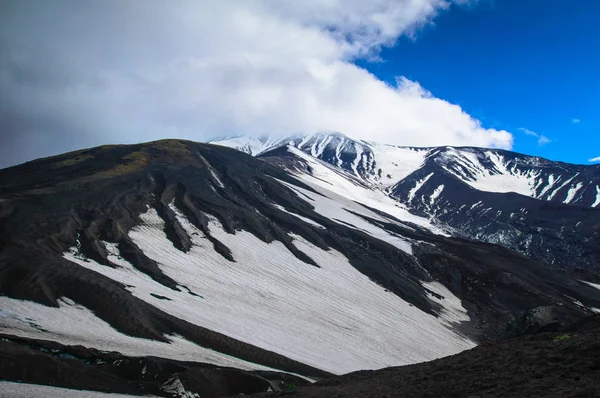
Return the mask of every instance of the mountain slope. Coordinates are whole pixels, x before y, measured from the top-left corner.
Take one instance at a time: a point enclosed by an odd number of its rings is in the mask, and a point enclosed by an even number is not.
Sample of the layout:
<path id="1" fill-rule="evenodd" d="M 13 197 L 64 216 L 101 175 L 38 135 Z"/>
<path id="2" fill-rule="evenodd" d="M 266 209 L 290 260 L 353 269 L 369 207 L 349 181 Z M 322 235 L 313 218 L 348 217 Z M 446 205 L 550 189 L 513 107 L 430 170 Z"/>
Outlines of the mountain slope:
<path id="1" fill-rule="evenodd" d="M 532 258 L 563 268 L 598 269 L 600 262 L 600 207 L 600 166 L 588 166 L 572 165 L 514 153 L 507 151 L 476 148 L 403 148 L 350 139 L 340 133 L 307 135 L 303 137 L 277 140 L 272 138 L 258 155 L 265 160 L 281 157 L 288 153 L 305 161 L 309 157 L 334 167 L 347 179 L 367 189 L 382 193 L 413 214 L 431 220 L 430 224 L 434 224 L 454 235 L 502 245 Z M 223 141 L 217 144 L 228 146 L 233 142 Z M 235 142 L 239 144 L 244 139 L 238 138 Z M 297 173 L 305 173 L 298 168 Z"/>
<path id="2" fill-rule="evenodd" d="M 597 316 L 571 326 L 566 333 L 542 333 L 532 336 L 526 336 L 480 347 L 453 356 L 415 365 L 371 371 L 358 372 L 322 381 L 311 386 L 299 386 L 293 397 L 305 398 L 332 397 L 350 397 L 371 398 L 400 396 L 405 397 L 473 397 L 477 396 L 494 397 L 597 397 L 600 390 L 600 345 L 600 320 Z M 265 397 L 285 396 L 285 393 L 254 395 Z"/>
<path id="3" fill-rule="evenodd" d="M 355 140 L 339 133 L 304 135 L 284 138 L 264 137 L 257 138 L 251 137 L 240 137 L 210 142 L 217 145 L 230 147 L 256 156 L 267 157 L 279 149 L 287 147 L 293 147 L 313 157 L 324 161 L 345 171 L 367 183 L 382 187 L 389 187 L 409 175 L 420 167 L 428 153 L 428 149 L 398 147 Z M 261 149 L 255 151 L 247 150 L 249 146 Z M 262 142 L 260 146 L 255 143 Z"/>
<path id="4" fill-rule="evenodd" d="M 270 161 L 305 173 L 291 174 L 279 167 L 228 148 L 177 140 L 169 140 L 137 145 L 100 147 L 40 160 L 0 171 L 0 333 L 118 352 L 127 356 L 152 356 L 252 370 L 278 370 L 316 379 L 335 373 L 420 362 L 456 353 L 521 328 L 520 315 L 537 307 L 548 307 L 549 316 L 541 322 L 575 320 L 600 307 L 600 290 L 498 246 L 452 238 L 428 220 L 409 213 L 381 191 L 372 190 L 335 167 L 311 157 L 271 156 Z M 362 204 L 349 198 L 343 190 L 362 197 Z M 328 182 L 335 174 L 340 184 Z"/>
<path id="5" fill-rule="evenodd" d="M 256 156 L 266 155 L 270 151 L 289 145 L 376 185 L 387 187 L 396 184 L 414 172 L 435 163 L 438 169 L 443 170 L 478 191 L 505 193 L 513 192 L 541 200 L 590 207 L 600 206 L 600 165 L 583 166 L 551 161 L 542 158 L 524 155 L 502 150 L 467 147 L 445 147 L 423 148 L 400 147 L 353 139 L 339 133 L 321 133 L 283 138 L 269 136 L 257 137 L 242 137 L 213 141 L 214 144 L 231 147 Z"/>

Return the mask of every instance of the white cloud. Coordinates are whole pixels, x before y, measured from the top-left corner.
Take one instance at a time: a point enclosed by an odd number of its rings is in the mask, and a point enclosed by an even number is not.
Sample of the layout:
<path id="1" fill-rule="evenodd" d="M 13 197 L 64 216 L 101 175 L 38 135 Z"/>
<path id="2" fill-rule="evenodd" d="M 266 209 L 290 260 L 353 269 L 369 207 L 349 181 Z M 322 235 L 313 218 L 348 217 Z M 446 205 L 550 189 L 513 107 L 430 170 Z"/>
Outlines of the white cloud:
<path id="1" fill-rule="evenodd" d="M 582 121 L 581 120 L 577 118 L 573 118 L 572 121 L 573 124 L 578 124 Z"/>
<path id="2" fill-rule="evenodd" d="M 539 146 L 543 146 L 551 142 L 552 142 L 552 140 L 546 136 L 542 134 L 539 134 L 533 131 L 526 128 L 521 128 L 517 129 L 519 130 L 530 136 L 536 137 L 538 138 L 537 142 Z"/>
<path id="3" fill-rule="evenodd" d="M 519 130 L 524 132 L 527 135 L 538 137 L 540 135 L 535 132 L 525 128 L 519 128 Z"/>
<path id="4" fill-rule="evenodd" d="M 600 162 L 600 156 L 598 157 L 592 158 L 588 160 L 588 162 L 593 163 L 595 163 Z"/>
<path id="5" fill-rule="evenodd" d="M 551 142 L 551 140 L 547 137 L 543 135 L 541 135 L 538 139 L 538 145 L 541 146 L 545 145 Z"/>
<path id="6" fill-rule="evenodd" d="M 136 142 L 165 137 L 178 137 L 199 140 L 234 134 L 281 134 L 333 130 L 360 138 L 402 145 L 468 145 L 512 148 L 513 136 L 507 131 L 486 128 L 458 106 L 435 97 L 416 82 L 400 77 L 394 86 L 388 85 L 352 62 L 361 57 L 376 57 L 381 46 L 393 44 L 400 35 L 413 35 L 454 3 L 468 4 L 469 0 L 314 0 L 307 2 L 263 0 L 181 1 L 84 2 L 57 0 L 50 3 L 15 2 L 9 16 L 0 17 L 0 41 L 7 49 L 0 57 L 0 89 L 11 101 L 0 103 L 0 114 L 7 115 L 3 130 L 13 132 L 9 140 L 12 146 L 0 155 L 30 157 L 80 147 L 112 142 Z"/>

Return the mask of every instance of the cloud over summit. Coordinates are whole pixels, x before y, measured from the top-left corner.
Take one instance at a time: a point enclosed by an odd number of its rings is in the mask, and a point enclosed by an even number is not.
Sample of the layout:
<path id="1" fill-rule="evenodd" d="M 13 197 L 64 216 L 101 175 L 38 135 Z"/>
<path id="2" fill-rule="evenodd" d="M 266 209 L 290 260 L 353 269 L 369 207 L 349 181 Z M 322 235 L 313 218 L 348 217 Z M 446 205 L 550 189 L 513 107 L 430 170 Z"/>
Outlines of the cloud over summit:
<path id="1" fill-rule="evenodd" d="M 413 35 L 454 3 L 467 4 L 468 0 L 372 0 L 314 0 L 306 2 L 261 0 L 185 1 L 171 2 L 134 0 L 123 2 L 109 0 L 100 2 L 57 0 L 50 2 L 8 1 L 0 5 L 0 86 L 4 99 L 0 101 L 0 128 L 3 145 L 0 151 L 0 167 L 45 155 L 97 144 L 136 142 L 168 137 L 204 140 L 224 135 L 255 134 L 283 134 L 334 130 L 359 138 L 401 145 L 469 145 L 511 148 L 513 135 L 505 131 L 486 128 L 459 107 L 434 96 L 416 82 L 399 76 L 395 85 L 386 84 L 352 62 L 360 58 L 375 59 L 381 46 L 391 45 L 402 35 Z"/>

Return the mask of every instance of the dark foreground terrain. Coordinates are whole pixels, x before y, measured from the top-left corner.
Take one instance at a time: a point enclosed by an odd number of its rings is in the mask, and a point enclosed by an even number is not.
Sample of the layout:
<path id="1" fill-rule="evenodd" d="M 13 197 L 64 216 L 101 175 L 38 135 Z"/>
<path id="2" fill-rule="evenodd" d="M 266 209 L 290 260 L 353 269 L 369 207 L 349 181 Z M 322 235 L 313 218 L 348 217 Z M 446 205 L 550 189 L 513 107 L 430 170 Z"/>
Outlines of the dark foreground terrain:
<path id="1" fill-rule="evenodd" d="M 456 355 L 425 363 L 407 366 L 390 368 L 374 371 L 362 371 L 324 380 L 311 386 L 298 387 L 291 391 L 255 395 L 262 397 L 272 397 L 291 396 L 300 398 L 325 397 L 480 397 L 600 397 L 600 316 L 596 315 L 578 322 L 560 333 L 541 333 L 483 345 Z"/>
<path id="2" fill-rule="evenodd" d="M 262 371 L 245 371 L 202 363 L 178 361 L 154 357 L 128 357 L 116 352 L 106 352 L 79 346 L 67 346 L 50 341 L 22 338 L 15 336 L 0 334 L 0 380 L 53 386 L 78 390 L 85 390 L 136 395 L 146 395 L 170 397 L 194 397 L 196 393 L 201 397 L 220 397 L 234 394 L 284 390 L 291 386 L 298 386 L 311 384 L 305 379 L 285 373 Z M 0 386 L 0 397 L 6 397 Z"/>
<path id="3" fill-rule="evenodd" d="M 202 397 L 212 397 L 249 395 L 257 397 L 474 397 L 600 397 L 600 314 L 582 320 L 560 332 L 543 332 L 483 345 L 456 355 L 421 364 L 370 371 L 361 371 L 322 380 L 313 385 L 296 376 L 275 372 L 250 372 L 198 363 L 176 361 L 150 357 L 135 358 L 89 349 L 79 346 L 70 347 L 50 342 L 0 335 L 0 379 L 71 388 L 131 394 L 151 394 L 156 396 L 177 397 L 193 392 Z"/>

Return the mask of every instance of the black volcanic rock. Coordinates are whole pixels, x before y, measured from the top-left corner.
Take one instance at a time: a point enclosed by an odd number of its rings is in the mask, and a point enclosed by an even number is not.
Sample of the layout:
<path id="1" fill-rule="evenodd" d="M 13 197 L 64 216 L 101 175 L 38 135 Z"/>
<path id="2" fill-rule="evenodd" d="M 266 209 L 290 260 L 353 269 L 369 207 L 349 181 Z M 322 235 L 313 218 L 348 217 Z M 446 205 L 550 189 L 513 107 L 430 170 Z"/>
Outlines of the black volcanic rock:
<path id="1" fill-rule="evenodd" d="M 289 396 L 301 398 L 340 397 L 372 398 L 391 397 L 504 397 L 600 397 L 600 316 L 594 316 L 571 326 L 567 331 L 552 333 L 540 333 L 480 346 L 456 355 L 421 364 L 370 371 L 360 371 L 321 381 L 311 386 L 299 386 L 292 392 L 279 392 L 256 394 L 255 397 L 278 397 Z"/>
<path id="2" fill-rule="evenodd" d="M 153 357 L 129 357 L 113 352 L 105 352 L 80 346 L 67 346 L 49 341 L 29 339 L 13 336 L 0 334 L 0 380 L 17 381 L 23 383 L 49 385 L 66 388 L 137 395 L 141 394 L 168 397 L 180 397 L 176 390 L 178 387 L 203 397 L 217 397 L 279 390 L 281 386 L 291 385 L 304 386 L 311 384 L 303 378 L 283 373 L 261 371 L 249 372 L 202 363 L 177 361 Z"/>
<path id="3" fill-rule="evenodd" d="M 568 165 L 525 156 L 505 151 L 496 151 L 505 157 L 515 173 L 540 173 L 538 191 L 542 192 L 549 175 L 568 180 L 572 176 L 573 182 L 559 190 L 551 190 L 537 199 L 510 192 L 506 193 L 486 192 L 475 189 L 466 183 L 471 177 L 468 170 L 463 170 L 449 158 L 444 158 L 446 152 L 438 149 L 429 156 L 422 167 L 391 188 L 391 195 L 399 201 L 408 204 L 414 214 L 432 217 L 440 223 L 454 228 L 455 233 L 469 238 L 502 245 L 530 257 L 560 268 L 577 268 L 600 269 L 600 208 L 589 207 L 596 199 L 596 183 L 600 184 L 600 167 Z M 582 184 L 581 195 L 569 204 L 561 203 L 572 184 Z M 460 148 L 481 158 L 485 165 L 484 150 L 475 148 Z M 418 181 L 426 180 L 415 196 L 411 197 L 410 193 Z M 431 197 L 440 185 L 445 187 L 432 205 Z M 548 199 L 551 192 L 555 192 L 554 197 Z M 457 174 L 464 177 L 458 179 Z M 455 166 L 459 171 L 453 170 Z"/>
<path id="4" fill-rule="evenodd" d="M 296 156 L 289 152 L 288 145 L 342 171 L 348 179 L 375 190 L 381 190 L 404 205 L 414 214 L 432 219 L 441 226 L 451 230 L 453 235 L 501 245 L 557 268 L 600 270 L 600 165 L 578 165 L 553 161 L 503 150 L 467 147 L 404 148 L 352 139 L 340 133 L 322 133 L 276 140 L 264 136 L 263 141 L 270 143 L 257 156 L 269 162 L 285 167 L 292 172 L 308 172 L 290 159 Z M 508 192 L 490 192 L 470 186 L 483 176 L 500 176 L 504 175 L 517 179 L 525 179 L 530 186 L 530 195 Z M 398 149 L 423 154 L 423 163 L 415 166 L 407 175 L 395 180 L 378 155 L 388 159 Z M 238 147 L 243 137 L 232 142 L 220 141 L 221 145 Z M 400 150 L 397 161 L 401 163 L 405 154 Z M 287 165 L 281 162 L 281 158 L 288 158 Z M 498 186 L 489 189 L 502 191 Z"/>
<path id="5" fill-rule="evenodd" d="M 291 234 L 298 235 L 320 249 L 334 249 L 345 255 L 352 266 L 378 284 L 425 313 L 438 316 L 442 308 L 430 298 L 431 292 L 422 286 L 422 281 L 439 281 L 460 299 L 472 320 L 470 325 L 455 325 L 459 330 L 479 342 L 506 336 L 510 327 L 527 311 L 540 307 L 562 307 L 547 322 L 561 324 L 587 316 L 591 307 L 600 308 L 600 291 L 565 273 L 549 269 L 545 264 L 499 246 L 465 239 L 438 236 L 415 226 L 409 227 L 387 215 L 390 223 L 364 217 L 366 221 L 415 242 L 413 256 L 363 231 L 338 223 L 315 211 L 309 200 L 298 195 L 282 182 L 315 192 L 279 166 L 303 167 L 297 159 L 272 157 L 267 162 L 231 149 L 179 140 L 164 140 L 140 145 L 100 147 L 31 162 L 0 171 L 0 295 L 58 307 L 60 298 L 67 298 L 88 309 L 120 332 L 132 336 L 167 342 L 169 336 L 178 335 L 200 346 L 251 362 L 318 379 L 330 376 L 328 372 L 180 319 L 136 297 L 126 285 L 65 259 L 62 253 L 74 247 L 86 257 L 106 267 L 115 267 L 103 242 L 116 243 L 122 256 L 138 270 L 169 289 L 195 294 L 184 282 L 173 280 L 129 238 L 128 231 L 141 223 L 140 214 L 152 207 L 164 222 L 164 233 L 176 249 L 184 253 L 190 250 L 191 240 L 170 207 L 173 202 L 194 226 L 204 233 L 216 252 L 234 266 L 243 266 L 243 259 L 234 259 L 228 246 L 212 235 L 207 227 L 209 217 L 217 217 L 226 232 L 246 231 L 265 242 L 279 242 L 308 267 L 319 267 L 315 260 L 292 244 Z M 237 374 L 223 376 L 203 371 L 209 385 L 214 378 L 256 381 Z M 288 211 L 320 224 L 321 229 L 292 215 Z M 170 383 L 195 383 L 181 375 Z M 50 366 L 63 367 L 51 358 L 46 358 Z"/>

